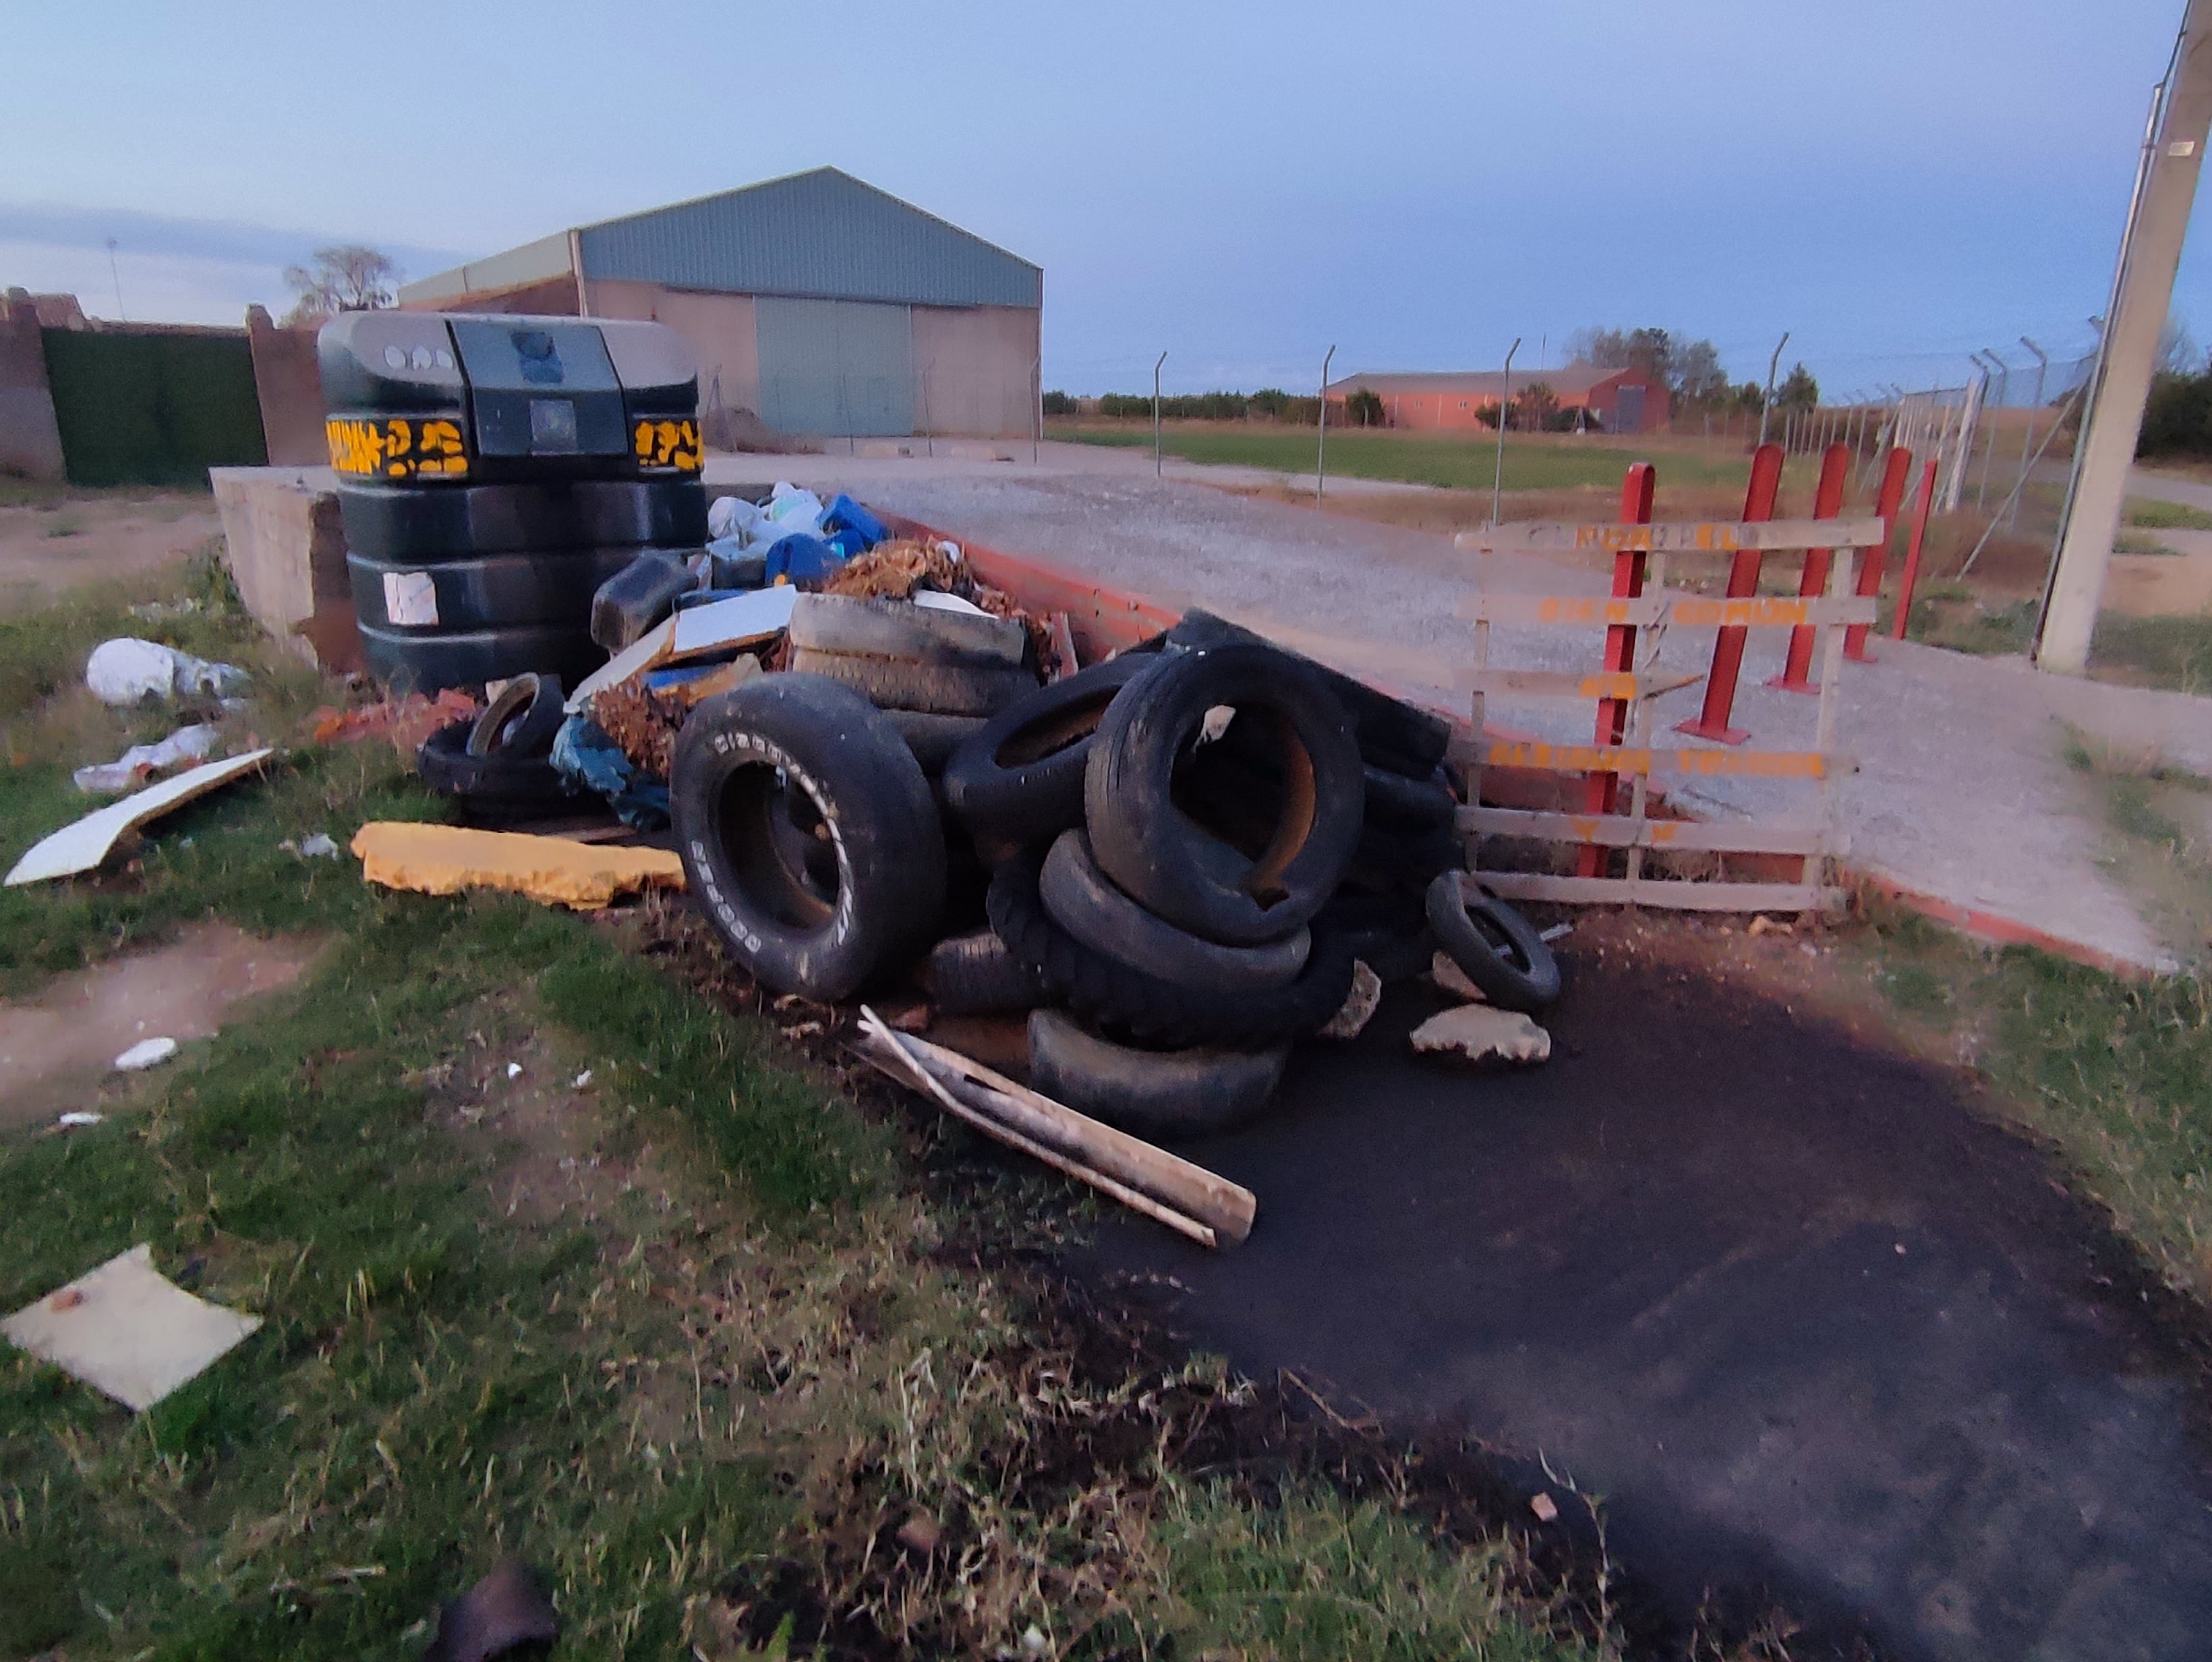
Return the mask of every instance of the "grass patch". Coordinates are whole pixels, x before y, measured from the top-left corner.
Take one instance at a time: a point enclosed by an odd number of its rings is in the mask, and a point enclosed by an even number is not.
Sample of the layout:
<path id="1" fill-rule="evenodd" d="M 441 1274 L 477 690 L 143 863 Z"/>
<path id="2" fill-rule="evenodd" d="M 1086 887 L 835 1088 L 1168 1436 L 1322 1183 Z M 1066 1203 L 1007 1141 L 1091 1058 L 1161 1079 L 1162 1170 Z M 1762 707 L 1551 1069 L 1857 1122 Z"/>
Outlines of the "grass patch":
<path id="1" fill-rule="evenodd" d="M 1988 604 L 1966 586 L 1951 581 L 1924 584 L 1914 596 L 1907 638 L 1977 655 L 2002 655 L 2025 653 L 2032 643 L 2038 605 L 2032 598 L 1998 605 Z"/>
<path id="2" fill-rule="evenodd" d="M 2092 664 L 2099 673 L 2122 677 L 2133 683 L 2200 695 L 2212 691 L 2212 616 L 2129 618 L 2106 612 L 2100 617 L 2092 643 Z"/>
<path id="3" fill-rule="evenodd" d="M 611 928 L 510 898 L 436 898 L 369 890 L 349 861 L 299 861 L 279 841 L 437 810 L 386 746 L 294 752 L 266 782 L 242 783 L 162 820 L 130 866 L 97 879 L 0 892 L 0 977 L 15 989 L 209 914 L 257 929 L 312 929 L 331 942 L 308 980 L 136 1085 L 92 1130 L 0 1140 L 0 1309 L 13 1308 L 142 1241 L 166 1274 L 266 1324 L 201 1379 L 140 1417 L 12 1351 L 0 1352 L 0 1657 L 108 1655 L 157 1662 L 414 1658 L 433 1610 L 510 1551 L 547 1569 L 568 1629 L 561 1655 L 722 1659 L 770 1653 L 773 1632 L 919 1654 L 1018 1655 L 1031 1629 L 1055 1655 L 1161 1654 L 1182 1635 L 1232 1634 L 1241 1601 L 1283 1655 L 1323 1655 L 1336 1635 L 1378 1655 L 1581 1656 L 1575 1616 L 1509 1584 L 1504 1547 L 1455 1548 L 1393 1506 L 1286 1480 L 1283 1506 L 1175 1485 L 1171 1452 L 1234 1413 L 1282 1415 L 1216 1367 L 1103 1378 L 1076 1357 L 1094 1336 L 1042 1326 L 1031 1305 L 947 1241 L 1008 1239 L 988 1196 L 1026 1215 L 1069 1202 L 1048 1180 L 983 1163 L 957 1202 L 926 1203 L 896 1128 L 864 1114 L 835 1079 L 624 947 L 641 922 Z M 61 771 L 87 722 L 132 721 L 77 709 L 78 648 L 137 624 L 119 592 L 71 600 L 22 630 L 1 710 L 21 751 L 0 814 L 11 849 L 81 809 Z M 262 703 L 240 718 L 283 738 L 314 688 L 291 686 L 216 595 L 159 618 L 180 646 L 256 665 Z M 921 1518 L 942 1544 L 917 1549 L 897 1532 Z M 950 1132 L 947 1159 L 975 1159 L 964 1133 Z"/>
<path id="4" fill-rule="evenodd" d="M 2133 556 L 2170 556 L 2178 552 L 2154 537 L 2136 531 L 2122 531 L 2114 539 L 2113 550 L 2115 553 Z"/>
<path id="5" fill-rule="evenodd" d="M 2125 519 L 2127 525 L 2149 529 L 2172 529 L 2212 530 L 2212 512 L 2180 503 L 2131 496 L 2126 502 Z"/>
<path id="6" fill-rule="evenodd" d="M 1481 439 L 1357 430 L 1330 434 L 1327 462 L 1331 474 L 1464 490 L 1490 490 L 1496 466 L 1495 436 Z M 1628 464 L 1652 457 L 1649 447 L 1597 439 L 1558 442 L 1508 435 L 1505 450 L 1504 488 L 1510 491 L 1565 489 L 1592 484 L 1618 485 Z M 1247 429 L 1241 425 L 1167 427 L 1161 436 L 1163 451 L 1194 463 L 1242 466 L 1290 473 L 1311 473 L 1316 461 L 1316 435 L 1309 430 Z M 1740 484 L 1745 469 L 1741 459 L 1668 451 L 1660 458 L 1663 483 L 1686 485 Z M 1079 442 L 1126 447 L 1149 447 L 1153 441 L 1149 429 L 1084 426 L 1056 429 L 1051 436 Z"/>

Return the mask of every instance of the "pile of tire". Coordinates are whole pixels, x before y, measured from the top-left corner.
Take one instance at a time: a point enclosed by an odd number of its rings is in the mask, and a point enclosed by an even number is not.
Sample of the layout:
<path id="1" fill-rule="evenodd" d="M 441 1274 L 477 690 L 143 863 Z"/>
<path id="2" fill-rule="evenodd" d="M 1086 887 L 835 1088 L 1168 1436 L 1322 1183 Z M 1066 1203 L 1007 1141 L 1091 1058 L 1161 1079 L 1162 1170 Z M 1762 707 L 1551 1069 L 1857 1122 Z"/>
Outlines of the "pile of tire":
<path id="1" fill-rule="evenodd" d="M 1027 1012 L 1031 1079 L 1045 1093 L 1136 1134 L 1176 1140 L 1225 1129 L 1256 1114 L 1279 1084 L 1292 1042 L 1322 1028 L 1345 1005 L 1360 961 L 1386 980 L 1419 972 L 1441 942 L 1499 1002 L 1529 1008 L 1557 989 L 1548 952 L 1523 921 L 1492 903 L 1462 904 L 1443 722 L 1200 612 L 1158 641 L 1040 687 L 1030 661 L 976 618 L 884 600 L 817 606 L 810 596 L 793 616 L 791 673 L 762 677 L 697 708 L 680 734 L 672 776 L 672 813 L 691 888 L 736 957 L 767 986 L 827 1001 L 845 998 L 915 965 L 936 1008 L 951 1015 Z M 963 861 L 983 869 L 981 920 L 963 920 L 957 879 Z"/>
<path id="2" fill-rule="evenodd" d="M 607 657 L 589 633 L 593 596 L 602 584 L 651 551 L 687 558 L 704 546 L 707 508 L 696 438 L 696 373 L 679 338 L 661 325 L 563 319 L 380 312 L 347 314 L 325 326 L 317 344 L 349 581 L 366 667 L 399 691 L 482 685 L 532 671 L 579 682 Z"/>

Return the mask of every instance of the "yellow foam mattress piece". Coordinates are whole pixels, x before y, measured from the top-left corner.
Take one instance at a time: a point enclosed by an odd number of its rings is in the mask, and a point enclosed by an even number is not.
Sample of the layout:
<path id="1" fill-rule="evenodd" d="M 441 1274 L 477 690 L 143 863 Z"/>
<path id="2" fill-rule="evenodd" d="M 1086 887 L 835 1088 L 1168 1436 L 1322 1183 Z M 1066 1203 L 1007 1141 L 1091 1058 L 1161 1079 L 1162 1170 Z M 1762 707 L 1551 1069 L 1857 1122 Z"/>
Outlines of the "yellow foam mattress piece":
<path id="1" fill-rule="evenodd" d="M 558 837 L 411 822 L 371 822 L 359 829 L 350 849 L 362 862 L 365 880 L 388 887 L 441 896 L 479 887 L 521 893 L 543 902 L 586 910 L 605 907 L 618 897 L 654 886 L 680 888 L 685 885 L 680 858 L 672 852 L 647 848 L 623 848 L 581 843 Z"/>

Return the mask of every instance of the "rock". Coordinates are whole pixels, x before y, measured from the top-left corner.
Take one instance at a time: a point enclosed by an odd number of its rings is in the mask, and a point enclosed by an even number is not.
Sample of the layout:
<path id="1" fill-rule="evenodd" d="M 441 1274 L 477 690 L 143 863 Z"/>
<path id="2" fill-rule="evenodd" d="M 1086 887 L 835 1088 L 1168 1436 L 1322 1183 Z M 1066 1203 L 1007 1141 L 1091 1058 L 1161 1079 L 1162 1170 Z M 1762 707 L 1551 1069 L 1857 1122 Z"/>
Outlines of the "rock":
<path id="1" fill-rule="evenodd" d="M 1317 1032 L 1316 1037 L 1328 1039 L 1347 1040 L 1356 1037 L 1372 1018 L 1379 1005 L 1383 989 L 1379 975 L 1363 961 L 1354 960 L 1352 987 L 1340 1009 Z"/>
<path id="2" fill-rule="evenodd" d="M 1556 1520 L 1559 1515 L 1559 1508 L 1548 1493 L 1540 1491 L 1530 1501 L 1530 1509 L 1539 1521 L 1548 1524 Z"/>
<path id="3" fill-rule="evenodd" d="M 1525 1014 L 1498 1010 L 1486 1005 L 1471 1004 L 1440 1014 L 1419 1026 L 1410 1037 L 1415 1053 L 1457 1055 L 1472 1062 L 1494 1056 L 1517 1062 L 1540 1062 L 1548 1059 L 1552 1048 L 1548 1033 Z"/>
<path id="4" fill-rule="evenodd" d="M 1487 1002 L 1486 996 L 1445 952 L 1438 949 L 1433 955 L 1428 977 L 1440 990 L 1468 1002 Z"/>

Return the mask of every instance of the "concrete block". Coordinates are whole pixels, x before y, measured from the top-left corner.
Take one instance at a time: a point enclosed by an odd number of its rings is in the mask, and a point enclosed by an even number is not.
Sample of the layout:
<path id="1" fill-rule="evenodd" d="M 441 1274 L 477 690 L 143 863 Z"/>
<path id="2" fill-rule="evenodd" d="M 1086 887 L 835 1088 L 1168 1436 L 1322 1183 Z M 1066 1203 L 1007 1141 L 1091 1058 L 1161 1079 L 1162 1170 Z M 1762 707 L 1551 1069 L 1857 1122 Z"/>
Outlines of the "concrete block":
<path id="1" fill-rule="evenodd" d="M 0 472 L 34 479 L 58 482 L 65 479 L 65 462 L 48 380 L 40 320 L 32 297 L 21 289 L 12 289 L 0 303 Z"/>
<path id="2" fill-rule="evenodd" d="M 257 305 L 248 307 L 246 326 L 268 460 L 272 466 L 314 467 L 327 462 L 328 451 L 325 431 L 325 406 L 317 361 L 317 329 L 278 328 L 265 308 Z"/>
<path id="3" fill-rule="evenodd" d="M 211 468 L 210 477 L 223 533 L 227 564 L 248 612 L 274 637 L 293 644 L 306 660 L 335 673 L 360 669 L 360 650 L 334 478 L 329 468 Z"/>

